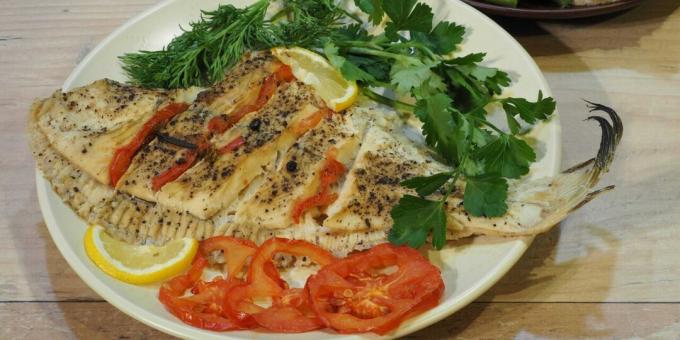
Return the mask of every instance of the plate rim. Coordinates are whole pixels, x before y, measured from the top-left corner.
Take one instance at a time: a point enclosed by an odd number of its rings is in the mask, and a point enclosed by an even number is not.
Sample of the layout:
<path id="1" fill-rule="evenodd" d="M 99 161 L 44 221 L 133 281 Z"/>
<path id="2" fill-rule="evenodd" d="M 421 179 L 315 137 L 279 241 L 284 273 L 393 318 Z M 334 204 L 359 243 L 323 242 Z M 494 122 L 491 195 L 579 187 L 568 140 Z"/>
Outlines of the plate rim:
<path id="1" fill-rule="evenodd" d="M 68 243 L 58 224 L 49 200 L 49 194 L 52 189 L 50 184 L 36 167 L 36 186 L 41 212 L 50 235 L 63 257 L 85 283 L 109 303 L 127 315 L 144 324 L 168 334 L 179 337 L 187 337 L 186 333 L 181 332 L 181 328 L 170 327 L 176 320 L 168 325 L 168 321 L 134 303 L 127 303 L 128 299 L 114 291 L 92 274 Z M 425 328 L 446 318 L 458 311 L 486 292 L 506 274 L 525 252 L 533 241 L 533 236 L 508 239 L 507 243 L 514 243 L 501 260 L 480 279 L 480 283 L 463 292 L 447 306 L 446 310 L 428 315 L 416 324 L 410 323 L 405 324 L 392 334 L 382 338 L 393 338 L 406 335 Z M 71 87 L 86 65 L 108 44 L 131 26 L 159 10 L 181 0 L 164 0 L 129 19 L 115 29 L 84 57 L 65 80 L 62 88 Z M 552 96 L 552 91 L 543 73 L 528 52 L 503 28 L 476 8 L 462 1 L 457 1 L 457 5 L 466 7 L 477 14 L 480 20 L 493 27 L 513 45 L 522 58 L 529 60 L 528 66 L 535 72 L 546 95 Z M 553 174 L 557 173 L 561 167 L 562 145 L 562 136 L 558 112 L 552 119 L 556 127 L 555 159 L 552 165 Z M 336 334 L 343 338 L 359 338 L 355 335 L 347 336 Z M 231 338 L 228 333 L 219 333 L 226 339 Z M 435 308 L 443 308 L 443 303 Z"/>

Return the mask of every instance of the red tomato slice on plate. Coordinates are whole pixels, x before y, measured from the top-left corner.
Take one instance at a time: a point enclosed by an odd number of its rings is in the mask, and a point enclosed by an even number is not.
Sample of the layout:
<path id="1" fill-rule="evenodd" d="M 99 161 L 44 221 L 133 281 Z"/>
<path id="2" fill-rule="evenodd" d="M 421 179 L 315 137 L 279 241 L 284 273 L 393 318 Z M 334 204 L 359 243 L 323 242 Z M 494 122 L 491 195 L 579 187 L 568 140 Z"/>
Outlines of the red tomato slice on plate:
<path id="1" fill-rule="evenodd" d="M 218 279 L 206 284 L 200 280 L 202 272 L 209 262 L 199 254 L 187 274 L 175 277 L 162 285 L 159 292 L 159 299 L 168 311 L 184 322 L 198 328 L 220 331 L 243 329 L 245 328 L 227 316 L 223 316 L 223 308 L 224 294 L 230 290 L 237 282 Z M 191 288 L 198 294 L 183 298 L 184 293 Z"/>
<path id="2" fill-rule="evenodd" d="M 354 254 L 322 268 L 319 272 L 308 279 L 306 287 L 309 291 L 311 303 L 318 316 L 325 325 L 342 333 L 374 332 L 380 334 L 385 334 L 399 326 L 403 320 L 435 306 L 443 294 L 444 286 L 439 269 L 428 262 L 422 255 L 412 248 L 395 246 L 390 244 L 382 244 L 363 252 Z"/>
<path id="3" fill-rule="evenodd" d="M 324 249 L 305 241 L 276 238 L 271 238 L 260 246 L 252 259 L 248 273 L 246 284 L 233 288 L 227 296 L 227 303 L 232 317 L 247 325 L 256 324 L 273 331 L 291 333 L 310 331 L 322 327 L 322 323 L 318 319 L 310 304 L 307 291 L 302 289 L 289 289 L 276 270 L 272 260 L 277 253 L 284 253 L 299 256 L 306 256 L 314 262 L 322 266 L 332 263 L 337 259 Z M 266 308 L 256 303 L 265 300 L 271 301 L 271 306 Z"/>

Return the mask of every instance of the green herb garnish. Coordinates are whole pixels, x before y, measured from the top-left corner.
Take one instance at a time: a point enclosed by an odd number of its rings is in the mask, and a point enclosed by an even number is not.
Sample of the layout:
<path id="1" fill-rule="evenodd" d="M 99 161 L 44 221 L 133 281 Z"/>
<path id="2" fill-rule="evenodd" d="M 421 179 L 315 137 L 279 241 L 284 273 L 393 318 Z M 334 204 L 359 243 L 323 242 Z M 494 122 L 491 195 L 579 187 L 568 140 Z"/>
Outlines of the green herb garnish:
<path id="1" fill-rule="evenodd" d="M 521 122 L 528 126 L 549 118 L 555 109 L 555 101 L 539 92 L 535 101 L 519 98 L 496 98 L 512 81 L 506 72 L 481 65 L 486 54 L 478 53 L 452 57 L 465 36 L 465 28 L 454 23 L 443 21 L 435 24 L 431 7 L 416 0 L 355 0 L 355 4 L 369 17 L 365 24 L 353 14 L 348 13 L 333 0 L 283 0 L 284 10 L 270 19 L 264 19 L 271 0 L 260 0 L 242 10 L 231 6 L 221 6 L 214 12 L 205 12 L 202 20 L 191 25 L 192 29 L 177 37 L 163 51 L 145 51 L 121 57 L 125 69 L 133 83 L 148 87 L 174 88 L 208 84 L 222 79 L 225 70 L 237 62 L 246 50 L 259 50 L 279 46 L 302 46 L 324 54 L 346 79 L 358 81 L 366 97 L 399 110 L 414 113 L 423 123 L 423 133 L 427 143 L 455 170 L 426 177 L 412 178 L 401 184 L 415 190 L 419 196 L 405 195 L 392 210 L 393 226 L 388 236 L 392 243 L 421 247 L 432 234 L 433 247 L 440 249 L 445 243 L 446 220 L 445 203 L 449 195 L 459 188 L 456 184 L 459 180 L 465 180 L 464 207 L 473 216 L 501 217 L 507 210 L 508 179 L 518 179 L 527 173 L 536 156 L 533 150 L 520 136 L 523 130 Z M 488 121 L 486 108 L 493 104 L 502 107 L 506 114 L 508 132 Z M 397 98 L 407 96 L 414 99 L 415 106 L 381 94 L 378 89 L 388 89 L 395 93 Z M 371 35 L 367 28 L 384 24 L 384 33 Z"/>
<path id="2" fill-rule="evenodd" d="M 203 11 L 199 21 L 190 24 L 190 29 L 184 30 L 182 34 L 174 38 L 163 50 L 129 53 L 120 57 L 124 70 L 133 84 L 151 88 L 184 88 L 192 86 L 207 86 L 224 78 L 225 71 L 241 60 L 245 52 L 252 50 L 262 50 L 277 46 L 294 45 L 304 47 L 315 47 L 318 37 L 328 35 L 337 28 L 343 26 L 341 21 L 347 14 L 331 0 L 285 0 L 283 10 L 271 19 L 264 19 L 272 0 L 259 0 L 246 8 L 237 8 L 231 5 L 220 5 L 215 11 Z M 289 16 L 290 20 L 277 20 L 275 19 Z"/>

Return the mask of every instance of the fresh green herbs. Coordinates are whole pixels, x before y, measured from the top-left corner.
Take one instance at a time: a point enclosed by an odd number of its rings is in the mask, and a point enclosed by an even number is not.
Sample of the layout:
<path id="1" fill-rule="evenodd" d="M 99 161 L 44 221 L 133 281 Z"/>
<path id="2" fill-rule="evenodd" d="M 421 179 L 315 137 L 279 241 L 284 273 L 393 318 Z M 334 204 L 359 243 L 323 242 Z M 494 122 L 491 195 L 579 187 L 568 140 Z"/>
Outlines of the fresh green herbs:
<path id="1" fill-rule="evenodd" d="M 464 208 L 473 216 L 501 217 L 507 210 L 506 202 L 509 179 L 516 179 L 528 173 L 530 164 L 535 161 L 536 156 L 532 148 L 520 137 L 521 121 L 528 125 L 549 118 L 555 108 L 555 101 L 539 93 L 535 102 L 520 98 L 496 98 L 511 81 L 507 74 L 497 69 L 480 65 L 485 56 L 482 52 L 454 58 L 449 56 L 464 38 L 465 28 L 444 20 L 434 25 L 432 8 L 415 0 L 355 0 L 358 7 L 365 11 L 373 23 L 386 21 L 385 32 L 378 35 L 371 35 L 361 28 L 353 27 L 330 39 L 325 50 L 327 57 L 349 79 L 357 79 L 364 87 L 364 94 L 384 103 L 396 103 L 393 99 L 383 98 L 371 89 L 388 88 L 400 96 L 411 96 L 417 104 L 410 109 L 423 123 L 423 132 L 427 143 L 455 170 L 426 177 L 412 178 L 401 184 L 415 190 L 418 196 L 405 195 L 391 212 L 394 223 L 389 235 L 390 242 L 418 247 L 431 235 L 433 246 L 438 249 L 444 246 L 446 224 L 446 203 L 449 195 L 462 187 L 457 180 L 464 179 Z M 486 108 L 495 104 L 504 108 L 510 132 L 506 132 L 486 119 Z"/>
<path id="2" fill-rule="evenodd" d="M 535 101 L 519 98 L 498 98 L 512 81 L 506 72 L 482 65 L 485 53 L 461 54 L 456 52 L 465 35 L 465 28 L 452 22 L 442 21 L 435 24 L 432 8 L 415 0 L 355 0 L 356 6 L 368 16 L 368 22 L 363 22 L 353 14 L 348 13 L 333 0 L 284 0 L 284 10 L 270 19 L 264 19 L 271 0 L 260 0 L 242 10 L 225 5 L 212 12 L 204 12 L 204 17 L 162 51 L 146 51 L 122 56 L 122 62 L 133 83 L 149 87 L 182 87 L 207 84 L 221 79 L 225 70 L 239 60 L 245 51 L 292 45 L 306 47 L 323 54 L 347 79 L 358 81 L 366 97 L 399 110 L 412 112 L 423 122 L 422 130 L 427 142 L 453 170 L 427 177 L 415 177 L 401 184 L 415 190 L 417 196 L 405 194 L 391 212 L 394 224 L 389 234 L 390 242 L 418 247 L 431 235 L 434 248 L 442 248 L 446 238 L 446 202 L 450 195 L 464 189 L 464 209 L 474 216 L 497 217 L 506 213 L 508 181 L 525 175 L 536 158 L 534 151 L 520 136 L 526 127 L 549 118 L 555 109 L 555 101 L 539 92 Z M 487 108 L 502 107 L 506 115 L 507 131 L 487 120 Z M 397 99 L 410 97 L 415 106 Z M 384 96 L 382 89 L 390 90 L 395 96 Z M 372 25 L 385 30 L 370 30 Z M 379 34 L 372 34 L 368 31 L 383 31 Z"/>
<path id="3" fill-rule="evenodd" d="M 192 86 L 205 86 L 220 80 L 224 77 L 225 71 L 239 61 L 247 51 L 267 49 L 276 46 L 293 45 L 313 48 L 319 36 L 326 36 L 342 25 L 341 20 L 345 18 L 345 11 L 340 8 L 331 0 L 283 0 L 284 8 L 275 18 L 285 17 L 291 19 L 274 21 L 264 18 L 272 0 L 259 0 L 246 8 L 237 8 L 231 5 L 222 5 L 213 11 L 203 11 L 199 21 L 190 24 L 190 28 L 172 40 L 164 50 L 154 51 L 144 51 L 126 54 L 120 58 L 131 83 L 146 87 L 169 88 L 180 88 Z"/>

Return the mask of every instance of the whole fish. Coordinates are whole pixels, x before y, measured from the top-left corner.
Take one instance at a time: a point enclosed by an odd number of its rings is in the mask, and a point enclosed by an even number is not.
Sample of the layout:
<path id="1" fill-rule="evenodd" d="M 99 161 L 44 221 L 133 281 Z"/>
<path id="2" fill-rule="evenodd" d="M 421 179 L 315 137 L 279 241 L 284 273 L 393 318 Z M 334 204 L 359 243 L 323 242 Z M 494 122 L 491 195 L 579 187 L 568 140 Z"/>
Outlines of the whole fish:
<path id="1" fill-rule="evenodd" d="M 245 57 L 221 82 L 207 89 L 149 90 L 104 79 L 67 92 L 58 91 L 48 98 L 36 101 L 31 109 L 29 131 L 31 147 L 38 166 L 57 194 L 86 222 L 105 226 L 110 234 L 132 243 L 161 243 L 186 236 L 202 239 L 217 235 L 228 235 L 247 238 L 259 243 L 273 236 L 308 240 L 340 255 L 385 242 L 392 223 L 390 212 L 402 195 L 415 193 L 399 184 L 412 176 L 426 176 L 449 170 L 422 142 L 422 136 L 413 136 L 414 127 L 396 113 L 375 104 L 362 102 L 343 112 L 335 113 L 327 109 L 312 88 L 293 78 L 288 70 L 269 53 L 255 53 Z M 570 213 L 611 187 L 593 190 L 611 162 L 623 132 L 621 121 L 612 109 L 592 103 L 591 110 L 607 113 L 609 120 L 599 116 L 589 117 L 600 124 L 603 134 L 597 156 L 554 177 L 537 180 L 521 179 L 510 183 L 507 214 L 498 218 L 472 217 L 462 207 L 464 181 L 457 182 L 458 189 L 448 200 L 448 239 L 477 235 L 534 235 L 555 226 Z"/>

